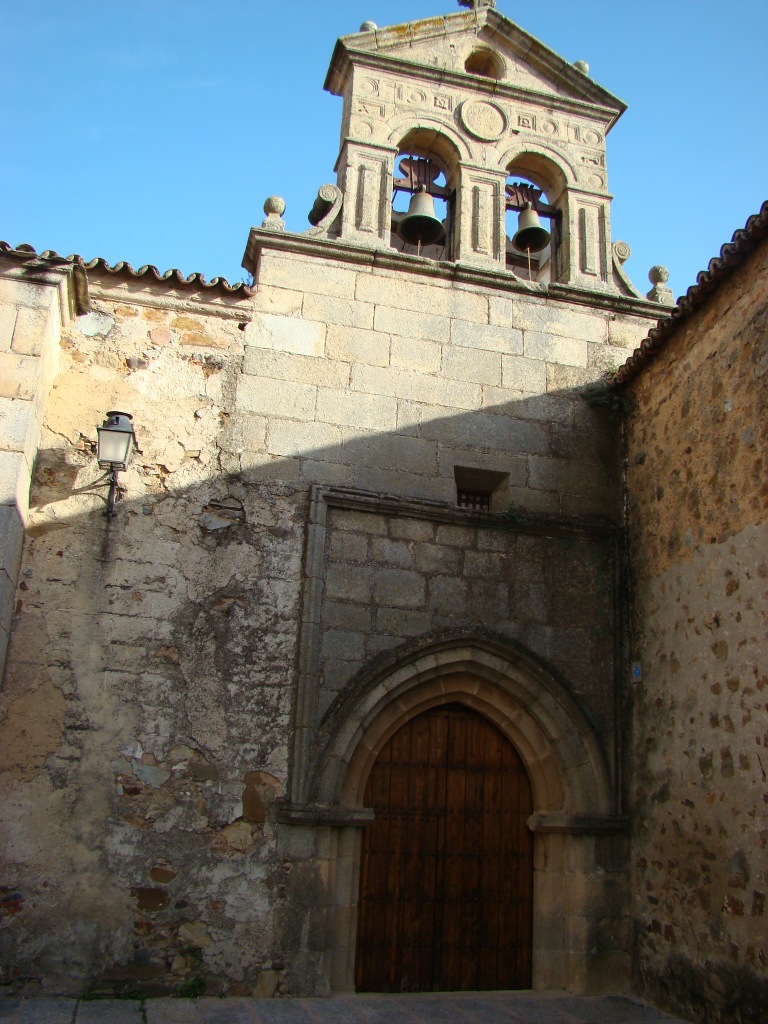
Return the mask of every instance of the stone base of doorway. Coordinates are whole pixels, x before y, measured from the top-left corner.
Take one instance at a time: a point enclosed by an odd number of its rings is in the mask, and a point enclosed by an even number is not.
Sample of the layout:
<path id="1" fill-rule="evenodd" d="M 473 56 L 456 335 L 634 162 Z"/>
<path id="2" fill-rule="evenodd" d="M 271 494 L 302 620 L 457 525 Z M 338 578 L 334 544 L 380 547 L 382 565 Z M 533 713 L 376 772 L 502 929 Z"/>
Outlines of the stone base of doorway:
<path id="1" fill-rule="evenodd" d="M 625 996 L 589 997 L 557 992 L 473 992 L 469 993 L 376 994 L 347 995 L 325 998 L 297 999 L 202 998 L 198 1000 L 163 998 L 141 1001 L 127 1000 L 23 999 L 0 999 L 0 1023 L 5 1024 L 503 1024 L 680 1024 L 681 1019 L 662 1012 L 634 998 Z"/>

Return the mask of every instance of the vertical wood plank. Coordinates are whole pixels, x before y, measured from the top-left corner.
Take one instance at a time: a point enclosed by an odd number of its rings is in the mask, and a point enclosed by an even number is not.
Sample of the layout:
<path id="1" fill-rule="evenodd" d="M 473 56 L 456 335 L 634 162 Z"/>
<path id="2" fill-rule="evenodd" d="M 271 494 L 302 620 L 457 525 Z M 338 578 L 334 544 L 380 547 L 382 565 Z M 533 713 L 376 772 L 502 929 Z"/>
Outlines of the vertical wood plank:
<path id="1" fill-rule="evenodd" d="M 447 799 L 446 763 L 448 754 L 448 715 L 442 708 L 431 712 L 428 796 L 428 804 L 430 824 L 430 846 L 433 852 L 434 875 L 431 880 L 432 892 L 432 912 L 431 927 L 426 926 L 422 933 L 422 954 L 429 962 L 429 983 L 425 990 L 439 990 L 442 966 L 445 870 L 444 856 L 446 837 L 445 832 L 445 811 Z"/>

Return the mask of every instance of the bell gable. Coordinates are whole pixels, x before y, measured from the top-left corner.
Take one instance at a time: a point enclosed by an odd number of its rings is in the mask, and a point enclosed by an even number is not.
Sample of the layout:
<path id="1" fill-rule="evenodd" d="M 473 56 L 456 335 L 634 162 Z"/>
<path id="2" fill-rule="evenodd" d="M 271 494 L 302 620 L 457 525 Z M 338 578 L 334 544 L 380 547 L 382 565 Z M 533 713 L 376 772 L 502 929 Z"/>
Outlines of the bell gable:
<path id="1" fill-rule="evenodd" d="M 443 81 L 447 86 L 460 84 L 463 88 L 474 87 L 478 90 L 514 99 L 523 93 L 553 100 L 556 105 L 575 110 L 592 107 L 599 109 L 607 132 L 626 108 L 626 104 L 592 80 L 589 76 L 492 8 L 484 8 L 382 28 L 370 29 L 346 36 L 338 40 L 325 83 L 325 89 L 336 95 L 344 95 L 352 66 L 366 67 L 373 71 L 407 74 Z"/>

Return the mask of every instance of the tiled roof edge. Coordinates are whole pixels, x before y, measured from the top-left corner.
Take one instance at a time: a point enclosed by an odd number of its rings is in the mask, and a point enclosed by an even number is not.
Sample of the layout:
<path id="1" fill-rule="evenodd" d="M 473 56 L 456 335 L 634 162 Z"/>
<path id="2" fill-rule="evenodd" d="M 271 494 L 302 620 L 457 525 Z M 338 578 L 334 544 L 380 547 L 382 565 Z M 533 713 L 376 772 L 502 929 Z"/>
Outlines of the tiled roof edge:
<path id="1" fill-rule="evenodd" d="M 766 200 L 758 213 L 748 219 L 744 228 L 736 231 L 730 241 L 722 246 L 719 255 L 710 260 L 708 267 L 697 275 L 696 283 L 690 287 L 669 316 L 659 322 L 627 360 L 613 375 L 611 383 L 616 386 L 624 384 L 638 373 L 666 343 L 676 330 L 681 321 L 686 319 L 707 300 L 768 233 L 768 200 Z"/>
<path id="2" fill-rule="evenodd" d="M 121 261 L 111 266 L 105 259 L 98 257 L 88 261 L 78 254 L 63 256 L 52 250 L 46 250 L 38 254 L 31 245 L 23 244 L 15 247 L 4 241 L 0 241 L 0 255 L 23 261 L 34 259 L 52 265 L 70 265 L 79 267 L 86 271 L 95 270 L 130 279 L 138 279 L 148 275 L 157 282 L 167 284 L 173 287 L 197 288 L 208 291 L 218 290 L 225 295 L 230 295 L 236 298 L 252 297 L 256 290 L 242 282 L 238 282 L 232 285 L 223 277 L 214 277 L 209 281 L 200 273 L 194 273 L 186 276 L 178 269 L 171 269 L 161 273 L 155 265 L 146 264 L 136 270 L 129 263 Z"/>

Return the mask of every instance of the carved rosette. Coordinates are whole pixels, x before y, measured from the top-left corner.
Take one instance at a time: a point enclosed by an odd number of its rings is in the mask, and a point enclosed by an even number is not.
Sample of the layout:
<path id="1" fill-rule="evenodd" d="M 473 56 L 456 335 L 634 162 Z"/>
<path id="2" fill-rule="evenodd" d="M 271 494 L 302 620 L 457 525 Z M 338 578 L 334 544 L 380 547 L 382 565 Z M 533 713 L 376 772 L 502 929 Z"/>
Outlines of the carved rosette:
<path id="1" fill-rule="evenodd" d="M 504 135 L 508 126 L 508 118 L 502 109 L 496 104 L 489 101 L 471 99 L 462 103 L 460 110 L 461 123 L 468 132 L 481 141 L 496 141 Z"/>

